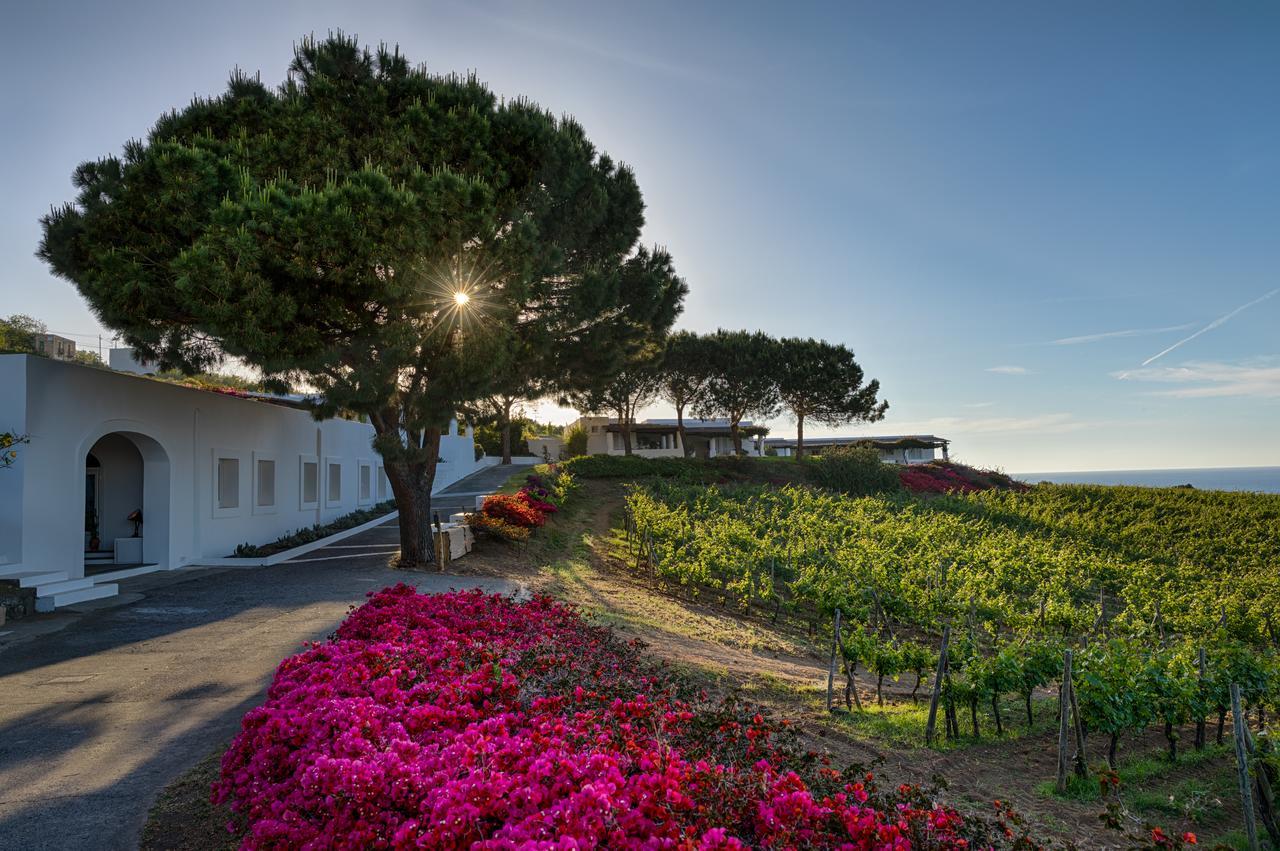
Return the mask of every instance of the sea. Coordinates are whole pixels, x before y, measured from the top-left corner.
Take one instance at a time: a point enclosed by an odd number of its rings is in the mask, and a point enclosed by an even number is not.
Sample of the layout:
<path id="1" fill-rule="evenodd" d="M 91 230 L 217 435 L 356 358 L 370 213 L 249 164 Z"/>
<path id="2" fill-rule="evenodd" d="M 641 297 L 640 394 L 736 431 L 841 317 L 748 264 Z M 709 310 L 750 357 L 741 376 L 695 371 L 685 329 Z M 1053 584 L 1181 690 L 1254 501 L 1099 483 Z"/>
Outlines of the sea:
<path id="1" fill-rule="evenodd" d="M 1272 493 L 1280 493 L 1280 467 L 1187 468 L 1061 472 L 1036 472 L 1014 473 L 1015 478 L 1031 483 L 1043 481 L 1068 484 L 1132 485 L 1155 487 L 1164 487 L 1190 484 L 1200 490 L 1248 491 Z"/>

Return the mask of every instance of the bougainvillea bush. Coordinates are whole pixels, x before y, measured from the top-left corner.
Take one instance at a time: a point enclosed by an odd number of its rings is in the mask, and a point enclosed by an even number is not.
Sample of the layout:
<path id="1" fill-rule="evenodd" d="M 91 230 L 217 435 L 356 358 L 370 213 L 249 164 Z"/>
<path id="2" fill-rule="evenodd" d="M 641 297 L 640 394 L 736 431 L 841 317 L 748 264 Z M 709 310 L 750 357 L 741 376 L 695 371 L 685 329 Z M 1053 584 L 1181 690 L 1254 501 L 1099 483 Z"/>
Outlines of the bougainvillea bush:
<path id="1" fill-rule="evenodd" d="M 899 467 L 898 476 L 903 487 L 913 493 L 972 493 L 994 489 L 1022 491 L 1029 490 L 1029 486 L 998 471 L 979 469 L 948 461 L 936 461 L 928 463 Z"/>
<path id="2" fill-rule="evenodd" d="M 501 520 L 511 525 L 529 528 L 541 527 L 545 521 L 545 514 L 530 505 L 518 494 L 496 494 L 485 498 L 482 507 L 482 513 Z"/>
<path id="3" fill-rule="evenodd" d="M 574 611 L 543 596 L 524 603 L 476 591 L 424 597 L 403 584 L 377 593 L 342 624 L 328 643 L 317 644 L 281 663 L 264 705 L 249 711 L 225 758 L 212 798 L 237 810 L 246 825 L 242 848 L 556 848 L 734 849 L 743 847 L 885 849 L 973 847 L 1004 835 L 931 803 L 916 786 L 880 791 L 871 776 L 836 770 L 794 748 L 790 726 L 735 701 L 712 703 L 605 629 L 588 625 Z"/>

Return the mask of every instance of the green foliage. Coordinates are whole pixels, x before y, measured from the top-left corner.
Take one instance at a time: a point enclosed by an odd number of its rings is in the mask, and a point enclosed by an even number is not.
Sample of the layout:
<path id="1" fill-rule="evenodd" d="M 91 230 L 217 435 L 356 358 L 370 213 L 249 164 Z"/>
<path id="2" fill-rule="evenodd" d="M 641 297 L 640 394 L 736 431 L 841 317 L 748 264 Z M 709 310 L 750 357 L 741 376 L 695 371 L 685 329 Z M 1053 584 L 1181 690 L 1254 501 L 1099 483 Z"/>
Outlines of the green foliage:
<path id="1" fill-rule="evenodd" d="M 43 323 L 25 314 L 14 314 L 6 318 L 0 318 L 0 353 L 35 353 L 35 336 L 46 333 L 47 329 Z"/>
<path id="2" fill-rule="evenodd" d="M 229 353 L 273 379 L 296 380 L 318 389 L 320 417 L 346 409 L 368 417 L 403 505 L 402 559 L 410 563 L 433 559 L 425 531 L 441 430 L 463 406 L 507 388 L 512 374 L 538 378 L 558 388 L 586 383 L 665 334 L 678 314 L 686 289 L 665 252 L 638 247 L 644 205 L 633 172 L 596 150 L 575 120 L 556 117 L 524 98 L 500 99 L 473 76 L 436 76 L 386 46 L 372 53 L 342 35 L 298 44 L 287 81 L 276 91 L 245 75 L 234 73 L 225 94 L 161 116 L 145 140 L 127 143 L 123 155 L 83 163 L 73 175 L 79 197 L 45 217 L 41 254 L 141 356 L 188 373 L 209 367 Z"/>
<path id="3" fill-rule="evenodd" d="M 662 371 L 661 349 L 654 345 L 642 351 L 626 362 L 614 374 L 601 376 L 598 382 L 585 389 L 565 394 L 561 402 L 574 408 L 583 414 L 612 414 L 620 425 L 626 454 L 630 456 L 632 452 L 631 426 L 635 423 L 638 411 L 655 400 L 659 394 Z"/>
<path id="4" fill-rule="evenodd" d="M 836 447 L 811 459 L 811 478 L 817 484 L 828 489 L 854 496 L 863 496 L 900 490 L 901 486 L 896 467 L 882 462 L 878 451 L 870 447 L 843 446 Z"/>
<path id="5" fill-rule="evenodd" d="M 1142 491 L 1141 529 L 1129 525 L 1130 510 L 1116 510 L 1107 488 L 1094 487 L 1096 515 L 1085 504 L 1055 516 L 1040 513 L 1042 499 L 1061 505 L 1054 489 L 918 499 L 902 493 L 853 498 L 799 486 L 770 487 L 699 483 L 687 463 L 665 478 L 651 477 L 628 492 L 627 505 L 634 533 L 653 549 L 649 569 L 661 581 L 716 592 L 736 605 L 785 606 L 811 623 L 842 611 L 846 625 L 841 651 L 848 664 L 864 666 L 881 678 L 914 671 L 922 679 L 934 661 L 929 638 L 904 643 L 888 636 L 902 632 L 935 637 L 951 623 L 950 675 L 943 692 L 951 705 L 967 706 L 973 719 L 985 705 L 1001 730 L 1001 697 L 1017 693 L 1023 698 L 1028 726 L 1034 725 L 1033 695 L 1061 678 L 1063 649 L 1075 646 L 1074 682 L 1085 731 L 1120 738 L 1158 722 L 1166 725 L 1170 758 L 1177 758 L 1177 727 L 1228 705 L 1227 685 L 1239 683 L 1247 705 L 1275 706 L 1280 699 L 1280 669 L 1267 620 L 1252 613 L 1280 611 L 1280 590 L 1273 578 L 1280 559 L 1280 540 L 1243 536 L 1256 550 L 1245 560 L 1236 553 L 1238 524 L 1270 515 L 1276 500 L 1267 494 L 1232 500 L 1236 517 L 1218 511 L 1219 496 L 1201 494 L 1206 514 L 1158 510 L 1163 501 L 1182 502 L 1186 493 Z M 1174 562 L 1162 545 L 1166 539 L 1208 561 L 1195 563 Z M 1148 601 L 1158 616 L 1148 618 L 1121 606 L 1136 600 Z M 1194 612 L 1178 607 L 1187 586 L 1200 592 Z M 1185 524 L 1217 542 L 1212 548 L 1170 524 Z M 1207 678 L 1201 683 L 1197 662 L 1198 648 L 1208 648 Z M 1240 601 L 1233 580 L 1262 597 Z M 1205 612 L 1226 620 L 1206 623 Z"/>
<path id="6" fill-rule="evenodd" d="M 589 435 L 585 428 L 578 426 L 574 426 L 565 430 L 563 437 L 565 454 L 569 460 L 586 456 L 589 440 Z"/>
<path id="7" fill-rule="evenodd" d="M 746 418 L 767 419 L 777 414 L 780 403 L 777 384 L 773 372 L 778 358 L 777 341 L 762 332 L 728 331 L 722 329 L 703 338 L 700 347 L 706 372 L 706 382 L 692 410 L 699 416 L 706 418 L 723 417 L 729 420 L 737 454 L 742 454 L 739 424 Z"/>
<path id="8" fill-rule="evenodd" d="M 11 466 L 17 459 L 18 451 L 16 447 L 29 442 L 29 437 L 25 435 L 18 435 L 11 432 L 0 432 L 0 469 Z"/>
<path id="9" fill-rule="evenodd" d="M 805 421 L 812 420 L 831 427 L 855 422 L 873 422 L 883 419 L 889 403 L 877 399 L 880 384 L 875 379 L 864 384 L 864 371 L 846 346 L 813 339 L 785 338 L 777 341 L 777 358 L 772 373 L 776 381 L 781 402 L 796 417 L 798 436 L 802 445 Z"/>

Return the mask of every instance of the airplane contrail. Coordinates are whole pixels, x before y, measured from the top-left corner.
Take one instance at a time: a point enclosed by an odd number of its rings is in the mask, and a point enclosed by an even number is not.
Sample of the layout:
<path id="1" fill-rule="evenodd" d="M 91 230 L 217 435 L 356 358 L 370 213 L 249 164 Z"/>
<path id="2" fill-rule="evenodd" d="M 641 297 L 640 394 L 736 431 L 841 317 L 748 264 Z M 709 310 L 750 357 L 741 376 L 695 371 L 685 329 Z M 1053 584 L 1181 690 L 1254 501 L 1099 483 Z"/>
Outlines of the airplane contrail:
<path id="1" fill-rule="evenodd" d="M 1236 308 L 1227 314 L 1216 319 L 1197 331 L 1173 344 L 1155 355 L 1142 362 L 1142 366 L 1146 366 L 1190 341 L 1209 331 L 1219 327 L 1241 312 L 1266 300 L 1280 293 L 1280 288 L 1277 288 L 1248 303 Z"/>

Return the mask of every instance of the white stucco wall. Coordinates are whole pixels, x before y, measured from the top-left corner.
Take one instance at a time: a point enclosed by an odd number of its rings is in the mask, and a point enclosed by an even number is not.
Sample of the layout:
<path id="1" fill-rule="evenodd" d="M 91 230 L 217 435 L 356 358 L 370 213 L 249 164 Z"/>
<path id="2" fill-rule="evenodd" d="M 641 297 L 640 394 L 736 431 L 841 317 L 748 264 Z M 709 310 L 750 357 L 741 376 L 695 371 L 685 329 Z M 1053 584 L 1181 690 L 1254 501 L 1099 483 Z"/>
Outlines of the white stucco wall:
<path id="1" fill-rule="evenodd" d="M 0 428 L 30 435 L 15 467 L 0 471 L 0 555 L 31 568 L 69 570 L 74 577 L 83 571 L 85 457 L 103 435 L 120 434 L 143 456 L 144 559 L 172 569 L 208 556 L 228 556 L 238 543 L 266 543 L 290 531 L 326 521 L 390 497 L 368 424 L 341 419 L 317 422 L 306 411 L 163 383 L 144 378 L 36 357 L 5 355 L 0 356 Z M 471 436 L 444 436 L 435 489 L 442 488 L 477 469 Z M 237 459 L 238 495 L 234 509 L 216 506 L 216 471 L 218 458 Z M 257 461 L 274 461 L 274 506 L 255 505 Z M 301 465 L 306 460 L 319 461 L 318 504 L 305 505 L 301 498 Z M 329 499 L 329 469 L 339 470 L 341 487 L 338 500 Z M 366 500 L 359 495 L 362 465 L 368 467 L 371 486 Z M 103 521 L 102 538 L 107 542 L 111 533 Z"/>

